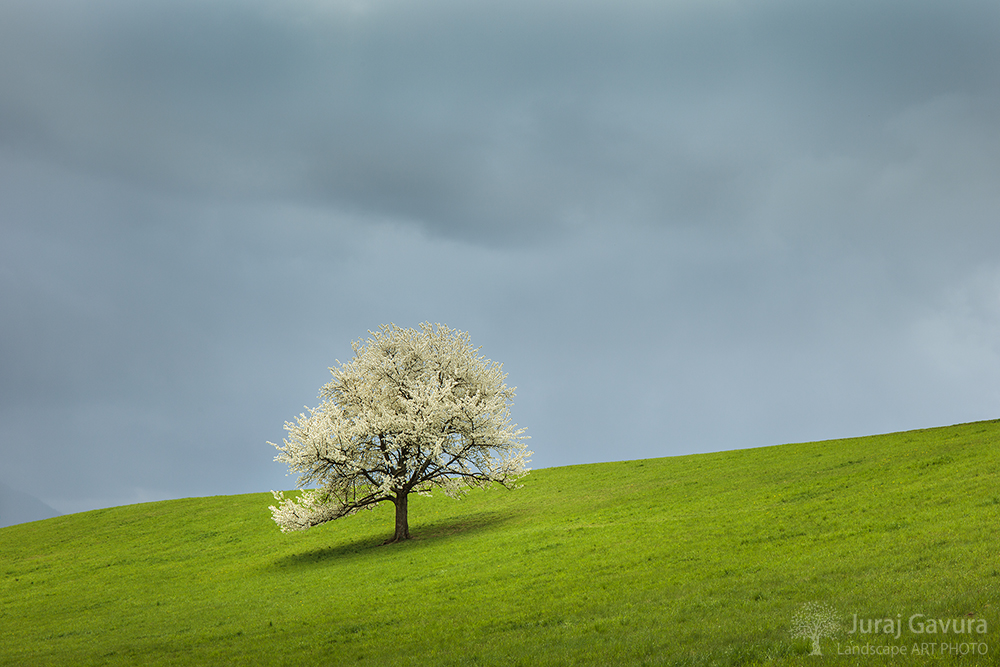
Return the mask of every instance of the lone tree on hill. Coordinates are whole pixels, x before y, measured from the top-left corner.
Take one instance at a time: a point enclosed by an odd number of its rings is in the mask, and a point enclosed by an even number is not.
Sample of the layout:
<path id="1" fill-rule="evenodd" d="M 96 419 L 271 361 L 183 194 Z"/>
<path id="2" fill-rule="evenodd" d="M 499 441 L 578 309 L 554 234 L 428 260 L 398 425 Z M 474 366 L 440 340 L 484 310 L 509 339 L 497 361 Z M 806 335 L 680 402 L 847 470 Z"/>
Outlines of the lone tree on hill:
<path id="1" fill-rule="evenodd" d="M 472 487 L 488 487 L 495 481 L 510 489 L 528 472 L 524 430 L 509 422 L 514 388 L 507 388 L 501 364 L 479 356 L 467 333 L 424 322 L 418 331 L 385 324 L 365 342 L 353 342 L 354 360 L 330 369 L 333 379 L 320 390 L 321 405 L 284 426 L 289 435 L 279 447 L 275 460 L 288 464 L 290 473 L 299 473 L 298 487 L 317 486 L 303 491 L 296 500 L 285 498 L 282 492 L 272 492 L 279 505 L 270 507 L 273 518 L 283 532 L 303 530 L 390 501 L 395 505 L 395 532 L 391 542 L 409 539 L 407 499 L 414 492 L 428 495 L 435 485 L 454 498 Z"/>

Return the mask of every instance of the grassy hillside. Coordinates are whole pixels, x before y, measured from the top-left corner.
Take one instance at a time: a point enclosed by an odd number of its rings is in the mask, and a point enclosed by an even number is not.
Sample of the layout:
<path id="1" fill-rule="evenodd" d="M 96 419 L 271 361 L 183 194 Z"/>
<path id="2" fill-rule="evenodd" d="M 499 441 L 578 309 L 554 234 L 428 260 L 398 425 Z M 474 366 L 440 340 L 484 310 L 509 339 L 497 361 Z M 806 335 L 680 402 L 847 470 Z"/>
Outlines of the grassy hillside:
<path id="1" fill-rule="evenodd" d="M 391 506 L 297 534 L 282 535 L 269 519 L 270 494 L 187 499 L 101 510 L 0 529 L 0 664 L 7 665 L 364 665 L 779 664 L 996 664 L 1000 646 L 998 523 L 1000 516 L 1000 422 L 984 422 L 898 434 L 679 457 L 533 471 L 519 491 L 491 490 L 456 501 L 443 497 L 411 499 L 410 526 L 417 540 L 379 547 L 392 530 Z M 942 635 L 840 635 L 822 639 L 823 659 L 808 655 L 810 642 L 789 636 L 792 617 L 810 600 L 828 603 L 850 627 L 853 618 L 966 618 L 987 620 L 988 634 Z M 836 655 L 850 645 L 884 647 L 943 642 L 988 645 L 987 655 L 880 658 Z"/>

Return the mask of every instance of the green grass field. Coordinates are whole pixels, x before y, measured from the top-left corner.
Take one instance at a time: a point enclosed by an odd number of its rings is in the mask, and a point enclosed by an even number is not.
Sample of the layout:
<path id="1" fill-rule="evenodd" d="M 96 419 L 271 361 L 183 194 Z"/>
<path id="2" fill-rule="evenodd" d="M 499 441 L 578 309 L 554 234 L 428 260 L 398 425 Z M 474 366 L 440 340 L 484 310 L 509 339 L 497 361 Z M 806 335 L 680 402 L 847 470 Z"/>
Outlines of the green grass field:
<path id="1" fill-rule="evenodd" d="M 392 532 L 391 505 L 296 534 L 281 534 L 269 517 L 270 494 L 184 499 L 100 510 L 0 529 L 0 665 L 815 665 L 1000 664 L 1000 542 L 997 530 L 1000 517 L 1000 421 L 871 437 L 667 458 L 538 470 L 525 477 L 523 489 L 478 491 L 463 499 L 410 497 L 411 542 L 379 546 Z M 986 619 L 987 634 L 954 634 L 848 635 L 854 613 L 861 619 L 955 618 Z M 846 630 L 822 640 L 823 658 L 808 655 L 811 643 L 790 637 L 791 618 L 809 601 L 828 603 L 841 615 Z M 907 656 L 845 655 L 851 645 L 886 650 L 905 645 Z M 933 643 L 956 648 L 914 657 L 912 646 Z M 958 655 L 961 643 L 979 654 Z"/>

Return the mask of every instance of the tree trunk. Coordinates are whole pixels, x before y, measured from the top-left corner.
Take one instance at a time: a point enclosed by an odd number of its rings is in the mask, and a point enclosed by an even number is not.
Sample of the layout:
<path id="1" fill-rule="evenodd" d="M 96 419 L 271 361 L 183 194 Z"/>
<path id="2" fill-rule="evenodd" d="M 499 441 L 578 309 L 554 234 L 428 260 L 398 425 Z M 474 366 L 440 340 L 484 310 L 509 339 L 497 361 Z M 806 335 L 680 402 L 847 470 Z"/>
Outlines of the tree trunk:
<path id="1" fill-rule="evenodd" d="M 395 515 L 395 533 L 391 542 L 396 542 L 410 538 L 408 527 L 407 509 L 408 493 L 403 491 L 399 491 L 394 502 L 396 510 Z"/>

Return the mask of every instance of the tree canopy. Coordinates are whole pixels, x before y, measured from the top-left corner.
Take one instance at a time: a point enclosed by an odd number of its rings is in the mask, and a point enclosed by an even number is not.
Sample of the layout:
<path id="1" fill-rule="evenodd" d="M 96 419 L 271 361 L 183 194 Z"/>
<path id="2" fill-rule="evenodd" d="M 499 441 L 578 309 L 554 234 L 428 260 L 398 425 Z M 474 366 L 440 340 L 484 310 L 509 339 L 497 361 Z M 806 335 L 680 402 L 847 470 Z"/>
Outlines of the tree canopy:
<path id="1" fill-rule="evenodd" d="M 473 487 L 489 487 L 495 482 L 511 489 L 529 470 L 526 466 L 532 453 L 525 448 L 523 430 L 511 422 L 510 413 L 515 387 L 506 387 L 502 364 L 481 357 L 466 333 L 426 322 L 418 329 L 402 329 L 393 324 L 383 325 L 366 340 L 353 342 L 354 360 L 330 368 L 333 379 L 320 390 L 320 404 L 284 426 L 288 434 L 281 445 L 270 443 L 280 451 L 275 460 L 288 464 L 289 474 L 298 473 L 298 487 L 309 487 L 293 500 L 273 491 L 278 506 L 271 506 L 272 517 L 283 532 L 302 530 L 390 501 L 396 506 L 394 541 L 409 539 L 407 499 L 412 492 L 428 494 L 435 486 L 454 497 Z"/>

